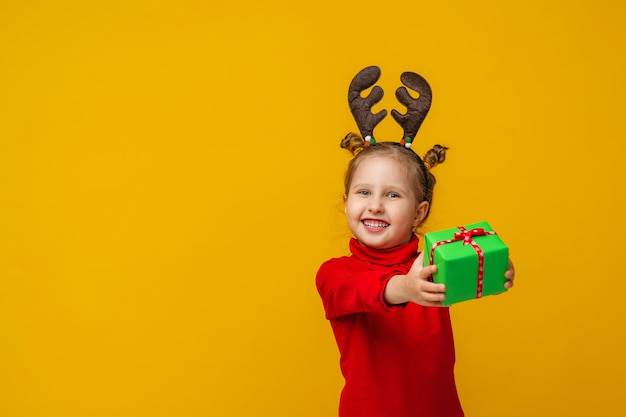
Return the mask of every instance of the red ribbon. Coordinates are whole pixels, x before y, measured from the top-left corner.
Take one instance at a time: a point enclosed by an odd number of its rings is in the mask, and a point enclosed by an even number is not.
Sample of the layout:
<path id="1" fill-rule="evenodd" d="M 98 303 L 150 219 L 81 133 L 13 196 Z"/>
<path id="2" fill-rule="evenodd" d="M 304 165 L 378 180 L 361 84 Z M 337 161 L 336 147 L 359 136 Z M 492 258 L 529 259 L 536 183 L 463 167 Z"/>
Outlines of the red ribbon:
<path id="1" fill-rule="evenodd" d="M 484 252 L 480 247 L 472 238 L 476 236 L 494 235 L 497 233 L 493 231 L 486 231 L 482 228 L 476 228 L 468 230 L 461 226 L 457 226 L 460 232 L 454 232 L 454 238 L 437 242 L 432 246 L 430 254 L 430 265 L 433 265 L 435 249 L 442 245 L 462 240 L 464 245 L 471 245 L 478 255 L 478 268 L 477 287 L 476 298 L 482 297 L 484 277 Z"/>

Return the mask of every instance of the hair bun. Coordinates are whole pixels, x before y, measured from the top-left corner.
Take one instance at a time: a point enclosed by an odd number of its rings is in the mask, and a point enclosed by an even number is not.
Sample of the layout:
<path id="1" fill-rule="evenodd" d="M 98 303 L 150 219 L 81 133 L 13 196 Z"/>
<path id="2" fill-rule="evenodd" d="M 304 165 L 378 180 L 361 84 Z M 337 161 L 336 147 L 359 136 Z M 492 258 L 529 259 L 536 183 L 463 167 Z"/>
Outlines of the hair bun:
<path id="1" fill-rule="evenodd" d="M 449 148 L 438 144 L 433 146 L 433 148 L 428 151 L 423 158 L 424 162 L 428 164 L 431 168 L 435 166 L 444 162 L 446 158 L 446 152 Z"/>
<path id="2" fill-rule="evenodd" d="M 354 155 L 355 151 L 360 148 L 365 148 L 365 142 L 363 138 L 358 134 L 350 132 L 343 138 L 340 144 L 341 148 L 348 150 L 352 154 Z"/>

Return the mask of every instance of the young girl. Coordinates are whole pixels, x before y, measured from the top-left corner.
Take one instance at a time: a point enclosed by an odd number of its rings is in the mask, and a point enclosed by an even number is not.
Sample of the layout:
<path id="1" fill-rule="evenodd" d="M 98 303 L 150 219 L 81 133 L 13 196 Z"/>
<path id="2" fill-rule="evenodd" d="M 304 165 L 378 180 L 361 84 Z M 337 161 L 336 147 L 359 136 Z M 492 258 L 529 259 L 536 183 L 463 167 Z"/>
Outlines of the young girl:
<path id="1" fill-rule="evenodd" d="M 418 255 L 418 239 L 414 231 L 429 216 L 435 179 L 430 170 L 445 159 L 447 148 L 437 145 L 427 152 L 423 160 L 406 143 L 376 143 L 370 135 L 349 134 L 340 145 L 354 154 L 345 176 L 344 206 L 348 225 L 354 236 L 349 243 L 351 256 L 331 259 L 321 266 L 316 277 L 316 284 L 341 354 L 340 367 L 345 380 L 339 407 L 339 417 L 460 417 L 463 413 L 457 394 L 453 372 L 455 357 L 449 309 L 441 306 L 446 286 L 430 282 L 428 277 L 436 271 L 436 266 L 423 267 L 423 254 Z M 369 108 L 383 96 L 375 88 L 367 99 L 357 98 L 367 109 L 367 118 L 378 117 L 377 124 L 382 117 L 369 114 Z M 355 76 L 349 92 L 369 87 L 379 78 L 375 75 L 366 81 Z M 362 133 L 371 133 L 373 126 L 360 124 L 351 100 L 351 107 Z M 514 274 L 512 264 L 506 273 L 508 289 L 513 285 Z M 400 124 L 402 115 L 393 115 Z M 422 88 L 419 97 L 426 96 Z M 416 84 L 404 82 L 413 88 Z"/>

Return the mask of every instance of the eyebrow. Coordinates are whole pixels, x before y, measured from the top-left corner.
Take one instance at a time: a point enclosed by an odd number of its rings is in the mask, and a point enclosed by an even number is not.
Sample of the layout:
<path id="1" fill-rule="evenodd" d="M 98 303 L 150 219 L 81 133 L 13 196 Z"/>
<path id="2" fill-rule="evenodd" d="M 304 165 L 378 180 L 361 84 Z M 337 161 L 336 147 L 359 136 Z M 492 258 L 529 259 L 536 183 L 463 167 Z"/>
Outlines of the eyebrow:
<path id="1" fill-rule="evenodd" d="M 350 189 L 362 187 L 372 187 L 372 185 L 367 183 L 357 183 L 359 184 L 355 184 L 351 185 Z"/>

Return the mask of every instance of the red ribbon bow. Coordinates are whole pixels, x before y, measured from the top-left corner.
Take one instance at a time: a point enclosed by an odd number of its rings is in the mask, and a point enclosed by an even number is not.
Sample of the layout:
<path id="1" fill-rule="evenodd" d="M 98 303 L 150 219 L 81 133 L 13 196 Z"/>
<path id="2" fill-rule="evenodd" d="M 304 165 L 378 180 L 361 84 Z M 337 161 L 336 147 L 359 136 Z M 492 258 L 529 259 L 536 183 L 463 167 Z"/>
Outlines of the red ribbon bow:
<path id="1" fill-rule="evenodd" d="M 476 236 L 483 236 L 487 234 L 484 230 L 484 228 L 475 228 L 471 230 L 467 230 L 461 227 L 458 228 L 462 231 L 454 233 L 454 241 L 463 240 L 463 245 L 471 244 L 472 238 Z M 488 234 L 493 234 L 492 232 Z"/>
<path id="2" fill-rule="evenodd" d="M 471 245 L 478 255 L 478 268 L 477 287 L 476 298 L 482 297 L 484 272 L 484 252 L 480 247 L 472 238 L 476 236 L 495 235 L 494 231 L 487 232 L 482 228 L 476 228 L 468 230 L 461 226 L 457 227 L 461 232 L 455 232 L 453 239 L 443 240 L 432 245 L 430 256 L 430 265 L 433 265 L 434 259 L 434 253 L 436 248 L 442 245 L 462 240 L 464 245 Z"/>

